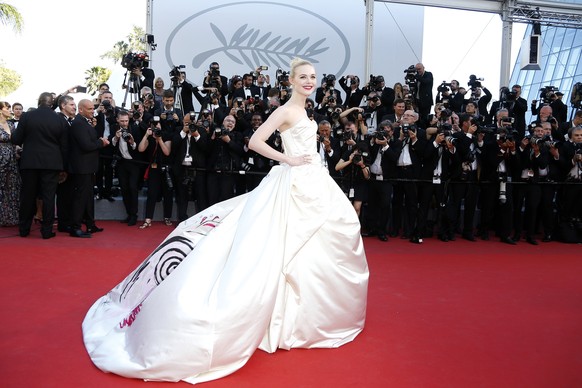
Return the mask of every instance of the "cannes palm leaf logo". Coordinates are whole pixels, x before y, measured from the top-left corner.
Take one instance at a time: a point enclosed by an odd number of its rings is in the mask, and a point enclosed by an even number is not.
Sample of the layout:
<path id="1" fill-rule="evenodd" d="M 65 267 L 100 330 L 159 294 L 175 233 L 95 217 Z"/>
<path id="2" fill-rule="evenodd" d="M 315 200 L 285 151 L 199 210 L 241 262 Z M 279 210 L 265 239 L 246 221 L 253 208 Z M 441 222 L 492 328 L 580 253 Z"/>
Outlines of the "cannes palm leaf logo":
<path id="1" fill-rule="evenodd" d="M 287 65 L 291 59 L 297 56 L 315 63 L 319 62 L 315 57 L 328 50 L 330 47 L 321 47 L 327 38 L 321 39 L 309 45 L 310 38 L 300 39 L 284 38 L 280 35 L 276 36 L 270 32 L 262 34 L 260 30 L 251 28 L 247 30 L 248 24 L 245 24 L 238 28 L 228 42 L 222 31 L 214 24 L 210 22 L 210 27 L 223 47 L 217 48 L 200 53 L 193 58 L 192 62 L 193 68 L 198 68 L 216 54 L 222 52 L 237 64 L 245 64 L 252 69 L 259 65 L 275 66 L 280 68 Z"/>

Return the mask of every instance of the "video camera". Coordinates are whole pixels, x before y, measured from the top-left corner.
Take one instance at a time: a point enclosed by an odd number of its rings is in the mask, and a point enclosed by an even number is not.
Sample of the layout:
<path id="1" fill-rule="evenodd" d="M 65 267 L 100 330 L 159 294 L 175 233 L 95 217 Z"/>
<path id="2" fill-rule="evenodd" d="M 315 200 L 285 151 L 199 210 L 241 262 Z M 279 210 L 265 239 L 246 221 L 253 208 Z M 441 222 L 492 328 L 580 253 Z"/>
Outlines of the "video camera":
<path id="1" fill-rule="evenodd" d="M 180 69 L 182 69 L 186 67 L 185 65 L 177 65 L 179 66 L 175 66 L 170 70 L 169 74 L 170 78 L 173 84 L 174 82 L 177 84 L 182 73 Z"/>
<path id="2" fill-rule="evenodd" d="M 417 77 L 417 71 L 414 65 L 410 65 L 407 69 L 404 70 L 405 76 L 404 78 L 406 83 L 408 84 L 412 83 L 416 83 Z"/>
<path id="3" fill-rule="evenodd" d="M 147 67 L 149 62 L 149 58 L 147 54 L 143 53 L 137 53 L 129 52 L 123 56 L 121 61 L 121 65 L 128 70 L 131 71 L 135 69 Z"/>
<path id="4" fill-rule="evenodd" d="M 279 68 L 276 72 L 276 78 L 278 83 L 280 84 L 289 82 L 289 73 Z"/>
<path id="5" fill-rule="evenodd" d="M 380 75 L 381 76 L 378 76 L 370 75 L 369 86 L 370 90 L 378 91 L 382 90 L 382 85 L 381 85 L 384 81 L 384 77 Z"/>
<path id="6" fill-rule="evenodd" d="M 446 83 L 448 82 L 444 81 L 437 87 L 437 91 L 441 93 L 445 93 L 450 91 L 451 83 Z"/>
<path id="7" fill-rule="evenodd" d="M 484 78 L 477 78 L 474 74 L 470 75 L 469 80 L 467 84 L 471 89 L 473 91 L 478 88 L 481 88 L 482 86 L 481 82 L 479 81 L 484 81 Z"/>
<path id="8" fill-rule="evenodd" d="M 559 91 L 555 86 L 546 86 L 540 89 L 539 88 L 540 94 L 540 100 L 547 104 L 551 103 L 554 99 L 555 95 L 555 93 Z"/>
<path id="9" fill-rule="evenodd" d="M 323 74 L 323 80 L 324 88 L 327 90 L 333 90 L 334 88 L 334 83 L 336 80 L 336 78 L 334 74 Z"/>

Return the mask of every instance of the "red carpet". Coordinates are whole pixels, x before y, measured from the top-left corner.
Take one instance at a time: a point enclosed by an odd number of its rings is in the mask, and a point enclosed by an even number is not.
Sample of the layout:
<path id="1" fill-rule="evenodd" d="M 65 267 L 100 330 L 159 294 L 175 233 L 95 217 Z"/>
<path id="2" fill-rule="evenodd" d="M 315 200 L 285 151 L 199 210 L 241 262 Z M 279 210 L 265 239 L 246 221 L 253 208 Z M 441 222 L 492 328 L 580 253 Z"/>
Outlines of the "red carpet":
<path id="1" fill-rule="evenodd" d="M 232 375 L 203 385 L 209 387 L 582 387 L 582 250 L 580 246 L 551 243 L 507 245 L 494 241 L 473 243 L 462 240 L 446 243 L 431 239 L 419 246 L 397 238 L 385 243 L 368 237 L 365 242 L 371 274 L 366 329 L 355 341 L 339 349 L 279 351 L 271 355 L 258 350 L 245 367 Z M 2 275 L 0 287 L 0 305 L 3 320 L 0 335 L 0 373 L 2 387 L 131 387 L 146 386 L 145 382 L 103 373 L 94 367 L 86 353 L 82 342 L 81 323 L 89 306 L 121 280 L 163 239 L 170 229 L 157 221 L 148 231 L 110 221 L 99 223 L 106 230 L 90 239 L 74 239 L 62 233 L 52 240 L 42 240 L 37 229 L 27 238 L 12 237 L 18 233 L 16 228 L 0 228 Z M 147 383 L 157 387 L 192 386 L 185 383 Z"/>

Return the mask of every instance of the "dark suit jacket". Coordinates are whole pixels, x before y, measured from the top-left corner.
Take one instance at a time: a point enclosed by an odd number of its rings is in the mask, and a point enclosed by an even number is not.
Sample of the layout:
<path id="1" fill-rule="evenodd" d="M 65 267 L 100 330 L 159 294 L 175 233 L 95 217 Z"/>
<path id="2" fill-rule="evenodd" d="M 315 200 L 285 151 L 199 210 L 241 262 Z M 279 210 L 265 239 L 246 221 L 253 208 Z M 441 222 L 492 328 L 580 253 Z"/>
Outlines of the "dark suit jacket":
<path id="1" fill-rule="evenodd" d="M 232 99 L 239 98 L 243 98 L 241 99 L 246 100 L 245 93 L 245 89 L 246 88 L 242 87 L 238 89 L 237 89 L 232 93 Z M 251 97 L 259 96 L 260 95 L 260 91 L 258 87 L 254 85 L 250 85 L 250 93 Z M 230 98 L 231 96 L 229 96 L 229 100 Z"/>
<path id="2" fill-rule="evenodd" d="M 64 171 L 68 149 L 68 133 L 69 127 L 63 119 L 49 107 L 41 107 L 31 112 L 27 112 L 22 115 L 18 126 L 14 131 L 12 135 L 12 142 L 17 145 L 22 145 L 23 149 L 20 160 L 20 169 L 35 169 Z"/>
<path id="3" fill-rule="evenodd" d="M 199 130 L 200 137 L 197 142 L 191 135 L 190 139 L 189 141 L 187 136 L 182 138 L 180 133 L 175 133 L 171 146 L 171 154 L 174 155 L 173 160 L 174 166 L 178 167 L 182 165 L 188 148 L 188 141 L 190 142 L 189 153 L 192 157 L 192 166 L 195 167 L 201 168 L 205 167 L 206 159 L 206 151 L 208 142 L 207 139 L 207 133 L 202 129 Z"/>
<path id="4" fill-rule="evenodd" d="M 92 174 L 97 172 L 99 159 L 99 151 L 103 146 L 102 141 L 98 138 L 95 130 L 82 115 L 77 114 L 71 125 L 69 132 L 69 157 L 68 172 L 74 174 Z"/>
<path id="5" fill-rule="evenodd" d="M 432 92 L 433 86 L 433 76 L 431 72 L 425 71 L 423 75 L 417 79 L 418 85 L 418 93 L 419 97 L 417 100 L 419 107 L 429 107 L 433 105 L 433 96 Z"/>
<path id="6" fill-rule="evenodd" d="M 341 155 L 341 145 L 339 139 L 330 136 L 330 145 L 333 152 L 332 157 L 324 150 L 325 157 L 327 164 L 328 170 L 331 176 L 339 176 L 340 174 L 335 169 L 336 165 L 340 159 Z M 318 141 L 317 144 L 317 152 L 319 153 L 322 146 L 323 148 L 323 143 Z"/>
<path id="7" fill-rule="evenodd" d="M 386 151 L 382 153 L 381 162 L 382 171 L 382 175 L 384 179 L 394 179 L 398 177 L 397 168 L 397 164 L 402 148 L 402 144 L 399 139 L 391 138 L 388 143 L 389 147 Z M 380 145 L 376 144 L 372 139 L 372 145 L 370 148 L 370 164 L 373 164 L 377 157 L 378 153 L 381 150 Z"/>

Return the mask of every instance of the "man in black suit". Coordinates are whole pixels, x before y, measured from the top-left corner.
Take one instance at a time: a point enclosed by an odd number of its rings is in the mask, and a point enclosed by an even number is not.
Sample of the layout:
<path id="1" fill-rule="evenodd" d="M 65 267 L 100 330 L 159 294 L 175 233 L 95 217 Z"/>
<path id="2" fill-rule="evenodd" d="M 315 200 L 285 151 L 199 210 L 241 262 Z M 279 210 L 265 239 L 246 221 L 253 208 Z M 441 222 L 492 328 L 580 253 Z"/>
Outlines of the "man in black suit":
<path id="1" fill-rule="evenodd" d="M 72 184 L 72 180 L 66 176 L 66 172 L 63 172 L 60 176 L 56 194 L 57 196 L 56 200 L 58 220 L 58 224 L 57 228 L 59 232 L 64 232 L 69 233 L 73 222 L 72 216 L 72 212 L 74 185 Z M 59 98 L 58 106 L 60 110 L 58 114 L 66 123 L 69 128 L 77 112 L 77 107 L 73 98 L 68 95 L 64 95 Z"/>
<path id="2" fill-rule="evenodd" d="M 130 127 L 129 114 L 125 111 L 120 111 L 117 116 L 117 124 L 114 128 L 114 135 L 111 142 L 115 150 L 114 155 L 117 166 L 117 174 L 127 215 L 126 219 L 122 220 L 122 223 L 127 223 L 128 226 L 134 226 L 137 222 L 138 200 L 138 186 L 140 179 L 140 166 L 138 163 L 141 159 L 137 146 L 137 140 L 141 141 L 138 131 L 137 126 Z"/>
<path id="3" fill-rule="evenodd" d="M 320 155 L 323 166 L 327 167 L 329 172 L 332 177 L 339 177 L 339 173 L 335 169 L 337 163 L 340 159 L 341 155 L 341 147 L 340 140 L 332 136 L 331 131 L 331 125 L 329 121 L 325 120 L 319 122 L 318 127 L 319 140 L 317 143 L 317 151 Z"/>
<path id="4" fill-rule="evenodd" d="M 183 129 L 172 138 L 171 151 L 173 158 L 173 163 L 172 170 L 176 180 L 175 185 L 176 195 L 177 215 L 180 222 L 188 218 L 187 210 L 190 188 L 193 190 L 196 201 L 197 211 L 203 210 L 208 206 L 206 182 L 206 175 L 205 171 L 199 170 L 205 167 L 207 140 L 207 133 L 201 121 L 196 121 L 192 114 L 185 114 L 183 121 Z"/>
<path id="5" fill-rule="evenodd" d="M 54 202 L 60 172 L 65 172 L 68 142 L 68 127 L 65 121 L 52 110 L 53 98 L 51 93 L 45 92 L 40 95 L 38 102 L 38 109 L 23 114 L 18 127 L 12 134 L 12 142 L 16 145 L 24 145 L 20 160 L 20 166 L 22 182 L 20 197 L 19 224 L 19 233 L 22 238 L 29 235 L 33 216 L 36 211 L 36 199 L 39 194 L 43 202 L 43 219 L 40 233 L 45 240 L 56 235 L 52 230 L 55 211 Z"/>
<path id="6" fill-rule="evenodd" d="M 102 137 L 110 141 L 114 134 L 112 130 L 116 123 L 116 118 L 119 111 L 113 100 L 113 94 L 109 91 L 104 91 L 100 97 L 101 102 L 97 108 L 96 125 L 93 130 L 96 132 L 97 137 Z M 106 199 L 111 202 L 115 201 L 112 196 L 113 168 L 111 167 L 114 148 L 110 144 L 99 149 L 100 157 L 98 161 L 98 169 L 96 175 L 96 185 L 98 189 L 99 199 Z"/>
<path id="7" fill-rule="evenodd" d="M 342 76 L 339 80 L 340 87 L 343 89 L 346 94 L 346 104 L 348 108 L 359 107 L 364 96 L 364 91 L 359 87 L 360 83 L 359 77 L 354 75 L 348 75 L 346 76 Z M 347 79 L 351 80 L 350 81 L 349 85 L 347 85 Z"/>
<path id="8" fill-rule="evenodd" d="M 244 74 L 242 79 L 243 83 L 243 87 L 235 90 L 232 95 L 232 99 L 241 98 L 244 100 L 249 100 L 247 99 L 254 98 L 260 95 L 260 91 L 258 87 L 253 84 L 253 78 L 252 74 Z"/>
<path id="9" fill-rule="evenodd" d="M 93 104 L 90 100 L 84 99 L 79 102 L 79 113 L 72 122 L 69 133 L 69 155 L 68 172 L 74 188 L 72 211 L 72 224 L 70 233 L 71 237 L 90 238 L 92 233 L 104 230 L 95 226 L 94 215 L 93 182 L 94 175 L 97 171 L 99 159 L 99 150 L 110 143 L 105 137 L 98 138 L 92 123 L 94 110 Z M 81 231 L 81 225 L 84 221 L 87 226 L 87 232 Z"/>
<path id="10" fill-rule="evenodd" d="M 175 93 L 175 96 L 177 96 L 174 107 L 180 109 L 184 115 L 188 114 L 194 110 L 193 99 L 192 100 L 193 90 L 193 85 L 189 83 L 186 79 L 186 73 L 183 71 L 181 71 L 178 80 L 177 78 L 175 86 L 174 84 L 174 79 L 172 79 L 172 89 Z"/>
<path id="11" fill-rule="evenodd" d="M 559 124 L 559 132 L 565 137 L 568 133 L 570 128 L 573 128 L 577 126 L 581 126 L 582 124 L 582 109 L 578 109 L 575 113 L 573 119 L 570 121 L 564 122 Z"/>
<path id="12" fill-rule="evenodd" d="M 222 105 L 227 105 L 225 96 L 229 93 L 228 86 L 228 80 L 225 76 L 220 74 L 220 67 L 218 62 L 212 62 L 209 67 L 209 70 L 205 76 L 203 83 L 203 88 L 216 88 L 220 93 L 220 100 L 219 100 Z M 209 89 L 205 89 L 202 91 L 206 91 Z"/>
<path id="13" fill-rule="evenodd" d="M 416 104 L 418 108 L 419 117 L 421 125 L 426 122 L 429 113 L 433 104 L 433 96 L 432 92 L 433 86 L 433 76 L 431 72 L 427 72 L 423 64 L 418 62 L 415 67 L 417 73 L 416 75 L 417 87 Z"/>
<path id="14" fill-rule="evenodd" d="M 393 134 L 392 123 L 389 121 L 382 121 L 379 125 L 379 129 L 370 139 L 370 178 L 369 183 L 367 221 L 370 235 L 377 233 L 378 238 L 382 241 L 387 241 L 386 231 L 387 225 L 391 215 L 391 205 L 393 190 L 393 184 L 390 180 L 396 179 L 398 174 L 396 165 L 401 151 L 402 144 L 400 140 L 394 138 Z"/>

